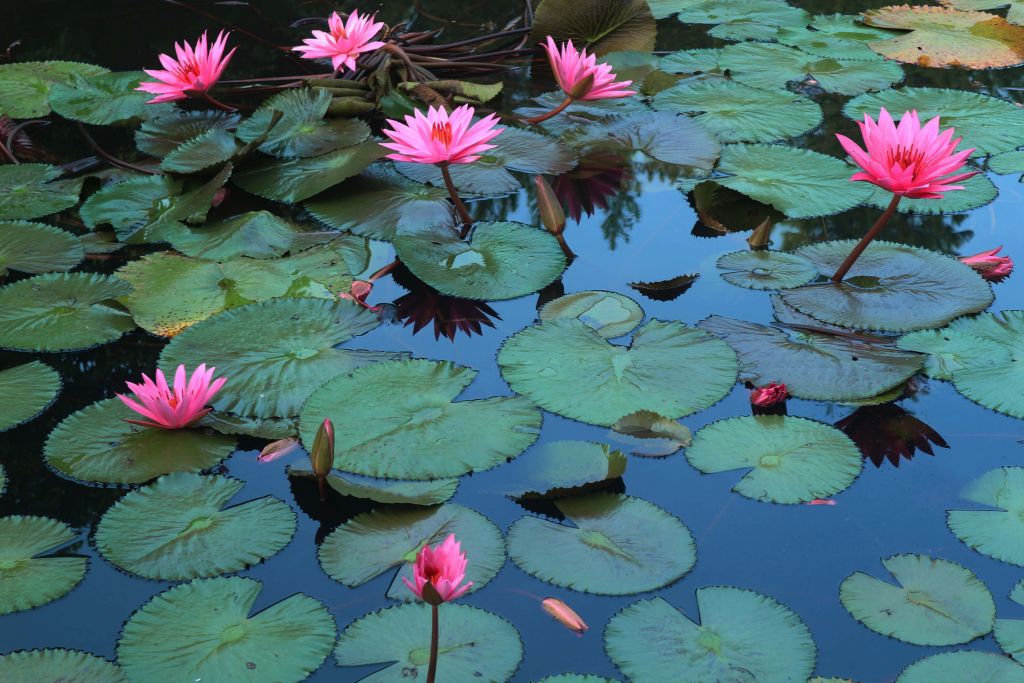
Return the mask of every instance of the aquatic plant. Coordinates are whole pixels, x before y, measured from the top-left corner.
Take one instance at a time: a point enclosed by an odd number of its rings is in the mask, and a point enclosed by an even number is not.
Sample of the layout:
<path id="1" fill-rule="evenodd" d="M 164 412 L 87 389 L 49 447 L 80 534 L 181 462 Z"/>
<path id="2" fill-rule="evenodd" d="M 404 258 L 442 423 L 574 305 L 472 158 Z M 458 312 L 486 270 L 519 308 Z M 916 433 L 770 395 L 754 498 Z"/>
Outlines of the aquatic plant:
<path id="1" fill-rule="evenodd" d="M 204 363 L 197 366 L 189 378 L 184 364 L 176 368 L 173 385 L 169 386 L 161 369 L 155 371 L 156 382 L 144 373 L 141 384 L 126 382 L 136 400 L 121 394 L 117 395 L 125 406 L 149 419 L 144 421 L 130 420 L 125 421 L 144 426 L 167 429 L 183 429 L 194 425 L 211 410 L 209 406 L 214 396 L 228 380 L 224 377 L 213 380 L 214 367 L 207 368 Z"/>
<path id="2" fill-rule="evenodd" d="M 194 48 L 186 41 L 174 45 L 177 60 L 166 54 L 158 55 L 164 70 L 143 69 L 154 81 L 141 81 L 136 90 L 157 95 L 148 101 L 149 105 L 180 100 L 190 97 L 199 97 L 222 109 L 231 109 L 211 98 L 208 91 L 215 86 L 238 48 L 233 48 L 225 54 L 227 40 L 230 34 L 220 31 L 213 43 L 208 45 L 206 31 L 199 37 Z"/>

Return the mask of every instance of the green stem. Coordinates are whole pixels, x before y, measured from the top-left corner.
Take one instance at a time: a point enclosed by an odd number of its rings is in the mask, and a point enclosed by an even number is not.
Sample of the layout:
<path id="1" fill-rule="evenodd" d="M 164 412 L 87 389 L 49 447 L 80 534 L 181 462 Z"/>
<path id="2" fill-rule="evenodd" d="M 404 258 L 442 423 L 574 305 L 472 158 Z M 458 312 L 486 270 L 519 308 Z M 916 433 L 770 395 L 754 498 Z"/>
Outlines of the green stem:
<path id="1" fill-rule="evenodd" d="M 437 664 L 439 640 L 439 610 L 438 605 L 432 605 L 432 627 L 429 664 L 426 683 L 435 683 Z"/>
<path id="2" fill-rule="evenodd" d="M 473 223 L 473 220 L 468 211 L 465 205 L 458 194 L 450 174 L 449 167 L 449 162 L 442 162 L 437 164 L 440 167 L 445 184 L 453 203 L 455 206 L 463 226 L 460 233 L 460 238 L 465 239 Z"/>
<path id="3" fill-rule="evenodd" d="M 894 194 L 890 203 L 884 212 L 850 253 L 830 280 L 835 283 L 840 283 L 857 260 L 885 226 L 894 213 L 903 195 Z"/>
<path id="4" fill-rule="evenodd" d="M 562 103 L 552 110 L 544 114 L 539 115 L 535 117 L 523 119 L 524 123 L 533 125 L 547 120 L 557 115 L 567 108 L 575 99 L 569 95 Z"/>

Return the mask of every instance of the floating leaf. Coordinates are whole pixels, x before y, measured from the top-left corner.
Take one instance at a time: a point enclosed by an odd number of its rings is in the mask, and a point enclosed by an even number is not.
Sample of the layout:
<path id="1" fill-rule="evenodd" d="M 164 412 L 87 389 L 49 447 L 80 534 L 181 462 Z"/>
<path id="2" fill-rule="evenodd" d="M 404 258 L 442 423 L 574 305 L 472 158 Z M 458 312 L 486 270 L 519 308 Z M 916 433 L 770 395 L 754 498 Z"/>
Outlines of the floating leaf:
<path id="1" fill-rule="evenodd" d="M 986 634 L 993 628 L 995 606 L 988 589 L 973 573 L 956 563 L 921 555 L 901 554 L 882 559 L 882 563 L 900 585 L 893 585 L 860 572 L 848 576 L 840 586 L 840 600 L 853 617 L 872 630 L 884 635 L 917 645 L 943 646 L 964 643 Z"/>
<path id="2" fill-rule="evenodd" d="M 699 277 L 699 273 L 678 276 L 664 280 L 649 282 L 632 282 L 627 284 L 633 289 L 652 300 L 663 301 L 670 301 L 676 299 L 688 290 Z"/>
<path id="3" fill-rule="evenodd" d="M 225 412 L 213 411 L 202 418 L 198 425 L 205 427 L 209 427 L 223 434 L 230 434 L 250 436 L 261 439 L 276 440 L 292 437 L 297 437 L 298 431 L 297 418 L 268 417 L 264 418 L 243 416 Z"/>
<path id="4" fill-rule="evenodd" d="M 340 495 L 360 498 L 386 504 L 429 506 L 438 505 L 447 501 L 454 495 L 458 487 L 458 479 L 437 479 L 426 481 L 406 481 L 391 479 L 381 479 L 333 471 L 326 478 L 327 484 Z M 315 476 L 311 469 L 292 466 L 288 468 L 288 476 L 311 478 Z"/>
<path id="5" fill-rule="evenodd" d="M 985 173 L 982 172 L 961 182 L 964 189 L 950 192 L 939 199 L 903 199 L 897 209 L 902 213 L 935 214 L 946 214 L 965 213 L 990 203 L 997 197 L 999 191 Z M 893 194 L 877 186 L 865 203 L 882 209 L 886 208 L 892 199 Z M 953 173 L 963 173 L 979 170 L 975 167 L 964 166 Z"/>
<path id="6" fill-rule="evenodd" d="M 122 569 L 147 578 L 163 580 L 183 580 L 235 572 L 262 561 L 280 551 L 291 539 L 296 527 L 296 516 L 289 506 L 279 499 L 268 496 L 222 509 L 244 486 L 244 482 L 227 477 L 178 472 L 158 478 L 153 484 L 129 493 L 107 510 L 96 529 L 96 544 L 103 557 Z"/>
<path id="7" fill-rule="evenodd" d="M 599 484 L 621 477 L 625 471 L 627 463 L 626 458 L 622 453 L 603 444 L 584 441 L 553 441 L 541 444 L 502 469 L 505 474 L 504 491 L 508 496 L 534 498 L 540 497 L 551 498 L 562 497 L 576 489 L 592 484 Z"/>
<path id="8" fill-rule="evenodd" d="M 995 154 L 989 158 L 986 165 L 989 170 L 998 175 L 1024 173 L 1024 150 L 1014 150 Z"/>
<path id="9" fill-rule="evenodd" d="M 0 679 L 12 683 L 128 683 L 120 668 L 104 659 L 84 652 L 64 649 L 48 648 L 43 650 L 17 651 L 0 657 Z"/>
<path id="10" fill-rule="evenodd" d="M 220 681 L 258 680 L 292 682 L 303 680 L 321 665 L 334 643 L 336 626 L 333 617 L 319 601 L 300 593 L 287 598 L 249 617 L 262 587 L 260 581 L 239 577 L 196 579 L 174 587 L 155 596 L 127 620 L 117 647 L 118 661 L 130 680 L 147 681 L 165 680 Z"/>
<path id="11" fill-rule="evenodd" d="M 49 94 L 56 83 L 67 83 L 76 75 L 87 77 L 110 72 L 105 68 L 89 64 L 67 61 L 44 61 L 40 62 L 26 62 L 0 65 L 0 113 L 14 119 L 31 119 L 43 117 L 50 113 Z"/>
<path id="12" fill-rule="evenodd" d="M 341 666 L 387 665 L 362 679 L 363 683 L 400 683 L 404 681 L 425 679 L 429 663 L 431 607 L 423 602 L 390 607 L 368 614 L 352 622 L 342 631 L 334 652 L 337 663 Z M 496 614 L 459 603 L 449 603 L 439 610 L 439 644 L 437 666 L 437 681 L 491 681 L 498 683 L 510 680 L 523 657 L 523 647 L 517 631 L 510 623 Z"/>
<path id="13" fill-rule="evenodd" d="M 453 228 L 438 226 L 404 232 L 395 237 L 394 244 L 398 256 L 414 275 L 443 294 L 476 300 L 500 300 L 516 298 L 538 291 L 559 277 L 566 267 L 565 256 L 555 237 L 545 230 L 521 223 L 503 221 L 476 223 L 468 241 L 462 240 Z"/>
<path id="14" fill-rule="evenodd" d="M 537 682 L 540 683 L 618 683 L 614 680 L 594 675 L 572 674 L 561 674 L 546 677 Z"/>
<path id="15" fill-rule="evenodd" d="M 1024 620 L 1001 618 L 995 620 L 994 635 L 1001 649 L 1018 662 L 1024 662 Z M 1014 602 L 1020 605 L 1024 605 L 1024 583 L 1018 583 L 1011 592 L 1009 597 Z M 1019 678 L 1024 681 L 1024 674 Z"/>
<path id="16" fill-rule="evenodd" d="M 581 321 L 572 319 L 551 321 L 526 328 L 508 339 L 497 356 L 502 375 L 514 390 L 529 397 L 546 410 L 591 424 L 610 425 L 625 416 L 640 410 L 650 410 L 675 419 L 709 407 L 726 395 L 736 379 L 736 357 L 725 343 L 704 332 L 679 323 L 651 320 L 636 331 L 629 346 L 612 345 Z"/>
<path id="17" fill-rule="evenodd" d="M 793 288 L 807 283 L 817 278 L 818 272 L 812 263 L 795 253 L 775 251 L 755 251 L 749 250 L 729 253 L 719 258 L 716 265 L 725 272 L 721 273 L 722 278 L 731 284 L 757 290 L 772 290 Z"/>
<path id="18" fill-rule="evenodd" d="M 160 165 L 162 171 L 177 173 L 195 173 L 229 161 L 243 149 L 243 145 L 228 131 L 222 128 L 215 127 L 173 149 L 164 158 Z"/>
<path id="19" fill-rule="evenodd" d="M 163 157 L 185 143 L 196 138 L 213 129 L 234 129 L 240 120 L 239 114 L 213 110 L 189 110 L 175 109 L 170 112 L 144 121 L 135 136 L 136 144 L 140 151 L 155 157 Z"/>
<path id="20" fill-rule="evenodd" d="M 13 428 L 36 417 L 53 403 L 61 387 L 61 379 L 59 374 L 49 366 L 39 361 L 33 361 L 28 363 L 0 371 L 0 394 L 14 399 L 0 403 L 0 432 Z"/>
<path id="21" fill-rule="evenodd" d="M 537 8 L 530 37 L 531 44 L 536 44 L 551 35 L 558 44 L 571 39 L 577 46 L 599 56 L 612 52 L 625 51 L 650 52 L 654 50 L 657 30 L 655 20 L 645 0 L 544 0 Z"/>
<path id="22" fill-rule="evenodd" d="M 780 43 L 798 48 L 810 54 L 832 59 L 877 61 L 881 58 L 869 47 L 868 43 L 893 37 L 896 33 L 863 24 L 856 15 L 833 14 L 814 16 L 808 27 L 791 28 L 786 26 L 778 31 L 777 38 Z"/>
<path id="23" fill-rule="evenodd" d="M 967 11 L 992 9 L 1008 7 L 1008 11 L 1006 17 L 1007 21 L 1016 24 L 1024 24 L 1024 4 L 1019 0 L 942 0 L 942 4 L 957 9 Z"/>
<path id="24" fill-rule="evenodd" d="M 965 681 L 988 681 L 994 683 L 1024 683 L 1024 668 L 997 654 L 989 652 L 963 650 L 936 654 L 921 659 L 907 667 L 896 680 L 896 683 L 961 683 Z"/>
<path id="25" fill-rule="evenodd" d="M 697 589 L 696 596 L 700 624 L 695 623 L 662 598 L 640 600 L 622 610 L 611 619 L 605 631 L 605 648 L 609 656 L 630 681 L 637 683 L 660 683 L 671 680 L 685 680 L 689 683 L 715 683 L 727 681 L 804 681 L 812 674 L 816 656 L 816 649 L 810 632 L 798 616 L 788 608 L 769 597 L 746 589 L 716 586 Z"/>
<path id="26" fill-rule="evenodd" d="M 50 352 L 83 349 L 113 341 L 135 327 L 130 315 L 112 304 L 112 300 L 131 291 L 130 284 L 116 278 L 90 273 L 62 273 L 41 275 L 13 283 L 0 288 L 0 347 L 17 350 Z"/>
<path id="27" fill-rule="evenodd" d="M 473 381 L 477 371 L 449 363 L 424 360 L 403 360 L 372 364 L 327 382 L 313 393 L 302 408 L 299 431 L 305 444 L 312 444 L 315 431 L 325 418 L 351 427 L 335 434 L 336 448 L 335 467 L 344 471 L 380 477 L 421 480 L 458 476 L 468 472 L 488 469 L 518 455 L 536 440 L 541 421 L 540 413 L 523 397 L 499 397 L 454 402 L 455 398 Z"/>
<path id="28" fill-rule="evenodd" d="M 950 381 L 960 369 L 990 365 L 1000 365 L 1003 372 L 1012 370 L 1013 357 L 1008 347 L 994 340 L 972 334 L 968 324 L 958 322 L 949 327 L 938 330 L 923 330 L 907 334 L 896 340 L 899 348 L 926 354 L 923 371 L 931 378 Z M 1003 312 L 1004 317 L 1009 313 L 1011 317 L 1014 312 Z M 998 389 L 995 385 L 990 390 Z M 991 314 L 980 314 L 986 316 Z"/>
<path id="29" fill-rule="evenodd" d="M 87 558 L 74 556 L 39 556 L 66 545 L 78 537 L 68 525 L 53 519 L 34 516 L 0 516 L 0 580 L 5 588 L 0 595 L 0 616 L 46 604 L 66 594 L 82 580 L 87 570 Z"/>
<path id="30" fill-rule="evenodd" d="M 720 153 L 720 145 L 703 127 L 686 117 L 681 117 L 672 111 L 649 111 L 616 117 L 605 122 L 583 126 L 567 138 L 577 147 L 627 153 L 641 152 L 654 159 L 666 163 L 700 169 L 711 169 Z"/>
<path id="31" fill-rule="evenodd" d="M 166 113 L 170 110 L 171 104 L 149 105 L 150 94 L 136 90 L 140 81 L 149 77 L 143 72 L 139 71 L 115 72 L 86 76 L 74 74 L 67 83 L 55 83 L 51 89 L 49 99 L 53 111 L 68 119 L 95 125 L 117 125 Z"/>
<path id="32" fill-rule="evenodd" d="M 692 435 L 689 429 L 676 421 L 650 411 L 638 411 L 619 419 L 613 426 L 609 438 L 630 443 L 635 446 L 633 455 L 649 457 L 659 457 L 669 455 L 691 445 Z"/>
<path id="33" fill-rule="evenodd" d="M 518 520 L 508 531 L 509 556 L 524 571 L 546 582 L 580 591 L 606 595 L 626 595 L 658 589 L 672 583 L 690 570 L 696 562 L 696 550 L 691 533 L 677 517 L 643 499 L 615 494 L 594 494 L 557 500 L 553 502 L 574 526 L 528 516 Z"/>
<path id="34" fill-rule="evenodd" d="M 235 442 L 233 438 L 196 429 L 162 429 L 141 427 L 124 422 L 139 416 L 116 399 L 106 399 L 92 404 L 66 418 L 49 435 L 44 450 L 45 462 L 62 474 L 79 481 L 118 484 L 139 484 L 172 472 L 195 472 L 212 468 L 232 453 Z"/>
<path id="35" fill-rule="evenodd" d="M 824 322 L 856 329 L 900 331 L 938 327 L 956 317 L 976 312 L 987 307 L 994 298 L 991 288 L 976 272 L 956 259 L 917 247 L 875 240 L 853 266 L 842 283 L 815 284 L 783 291 L 780 296 L 789 305 Z M 822 276 L 831 277 L 856 244 L 855 240 L 840 240 L 807 245 L 796 252 L 813 262 Z"/>
<path id="36" fill-rule="evenodd" d="M 30 219 L 54 213 L 73 206 L 77 203 L 83 182 L 82 178 L 60 181 L 54 180 L 64 173 L 61 168 L 44 164 L 23 164 L 0 164 L 0 219 Z"/>
<path id="37" fill-rule="evenodd" d="M 0 222 L 0 276 L 4 275 L 10 270 L 34 274 L 56 271 L 67 271 L 79 264 L 85 258 L 82 244 L 78 237 L 73 234 L 49 225 L 25 221 Z"/>
<path id="38" fill-rule="evenodd" d="M 661 71 L 672 74 L 720 74 L 719 61 L 721 54 L 721 48 L 702 48 L 698 49 L 684 50 L 670 53 L 661 58 L 657 68 Z M 674 0 L 664 0 L 669 3 Z"/>
<path id="39" fill-rule="evenodd" d="M 947 512 L 947 523 L 951 531 L 971 548 L 981 553 L 1018 566 L 1024 566 L 1024 483 L 1024 467 L 1004 467 L 987 472 L 967 485 L 960 497 L 978 504 L 993 507 L 999 510 L 951 510 Z"/>
<path id="40" fill-rule="evenodd" d="M 548 302 L 537 312 L 541 321 L 564 319 L 576 319 L 595 330 L 603 338 L 613 338 L 627 334 L 637 327 L 643 319 L 645 313 L 636 302 L 625 296 L 614 292 L 602 291 L 584 291 L 563 296 Z"/>
<path id="41" fill-rule="evenodd" d="M 862 471 L 862 461 L 859 449 L 844 433 L 828 425 L 798 417 L 776 416 L 743 416 L 715 422 L 698 431 L 685 454 L 691 465 L 703 473 L 714 473 L 742 469 L 748 470 L 732 489 L 745 497 L 760 501 L 791 504 L 829 497 L 848 488 Z"/>
<path id="42" fill-rule="evenodd" d="M 290 250 L 307 230 L 302 226 L 264 210 L 247 212 L 219 221 L 206 224 L 199 228 L 184 228 L 170 233 L 168 239 L 173 248 L 187 255 L 216 261 L 240 257 L 263 259 L 280 257 Z"/>
<path id="43" fill-rule="evenodd" d="M 292 88 L 280 92 L 267 100 L 247 119 L 238 126 L 237 137 L 246 142 L 253 142 L 269 132 L 266 139 L 258 148 L 263 152 L 282 157 L 313 157 L 363 142 L 370 134 L 369 128 L 362 120 L 351 118 L 324 118 L 333 98 L 328 90 L 321 88 Z M 283 114 L 279 121 L 271 128 L 275 111 Z"/>

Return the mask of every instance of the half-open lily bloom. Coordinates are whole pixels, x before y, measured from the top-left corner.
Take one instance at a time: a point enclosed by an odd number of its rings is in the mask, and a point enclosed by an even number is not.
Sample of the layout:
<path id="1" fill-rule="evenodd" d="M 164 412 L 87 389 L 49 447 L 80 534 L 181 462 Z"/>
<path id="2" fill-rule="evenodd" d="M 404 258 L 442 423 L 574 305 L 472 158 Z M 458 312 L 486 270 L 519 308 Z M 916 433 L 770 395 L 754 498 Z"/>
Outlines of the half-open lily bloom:
<path id="1" fill-rule="evenodd" d="M 233 49 L 225 55 L 226 42 L 229 34 L 221 31 L 212 45 L 208 44 L 206 31 L 198 38 L 194 48 L 186 42 L 174 44 L 177 60 L 166 54 L 160 54 L 159 58 L 164 70 L 143 70 L 157 81 L 142 81 L 136 90 L 157 95 L 147 103 L 153 104 L 186 99 L 190 94 L 205 93 L 216 84 L 237 49 Z"/>
<path id="2" fill-rule="evenodd" d="M 328 32 L 312 30 L 313 38 L 304 39 L 304 45 L 294 47 L 293 51 L 301 52 L 303 57 L 309 59 L 330 58 L 334 69 L 339 69 L 342 65 L 351 70 L 356 70 L 356 61 L 360 54 L 385 46 L 385 42 L 372 40 L 383 27 L 385 23 L 375 21 L 375 15 L 360 15 L 358 11 L 353 10 L 344 22 L 335 11 L 328 20 Z"/>
<path id="3" fill-rule="evenodd" d="M 423 600 L 430 602 L 429 595 L 424 598 L 424 588 L 427 583 L 431 584 L 442 602 L 454 600 L 465 594 L 474 582 L 463 583 L 467 562 L 466 555 L 461 551 L 460 544 L 452 533 L 443 542 L 433 547 L 426 545 L 418 552 L 413 568 L 414 582 L 410 582 L 407 578 L 403 577 L 403 581 L 410 590 Z"/>
<path id="4" fill-rule="evenodd" d="M 955 131 L 952 127 L 939 133 L 939 116 L 935 117 L 922 126 L 916 111 L 905 112 L 897 127 L 887 109 L 881 108 L 877 124 L 867 113 L 859 124 L 866 151 L 845 135 L 836 134 L 844 149 L 862 170 L 852 176 L 851 180 L 869 182 L 907 199 L 941 199 L 945 191 L 965 189 L 956 183 L 974 176 L 978 171 L 950 175 L 962 166 L 974 149 L 955 151 L 962 138 L 952 139 Z"/>
<path id="5" fill-rule="evenodd" d="M 1001 282 L 1012 273 L 1014 264 L 1010 256 L 997 256 L 1002 247 L 1001 246 L 994 249 L 976 254 L 971 256 L 963 257 L 960 260 L 975 270 L 985 279 L 992 282 Z"/>
<path id="6" fill-rule="evenodd" d="M 372 311 L 377 311 L 380 307 L 371 306 L 366 303 L 366 299 L 373 290 L 373 283 L 369 281 L 359 280 L 354 280 L 348 292 L 341 292 L 338 294 L 339 298 L 352 301 Z"/>
<path id="7" fill-rule="evenodd" d="M 169 387 L 162 371 L 157 369 L 155 382 L 144 374 L 142 384 L 126 383 L 138 401 L 121 394 L 116 395 L 126 406 L 148 419 L 147 421 L 125 420 L 131 423 L 143 426 L 167 429 L 178 429 L 192 426 L 212 409 L 206 406 L 225 383 L 227 378 L 212 379 L 215 368 L 206 369 L 205 364 L 200 364 L 188 379 L 185 365 L 179 365 L 175 374 L 173 387 Z"/>
<path id="8" fill-rule="evenodd" d="M 488 143 L 505 129 L 494 127 L 498 120 L 493 113 L 472 124 L 475 108 L 465 104 L 449 113 L 443 108 L 428 107 L 427 114 L 417 109 L 412 116 L 406 115 L 404 124 L 396 120 L 386 120 L 389 126 L 382 131 L 393 141 L 381 145 L 395 151 L 386 156 L 392 160 L 427 164 L 470 163 L 477 161 L 482 153 L 496 146 Z"/>
<path id="9" fill-rule="evenodd" d="M 636 91 L 626 89 L 633 81 L 617 81 L 610 65 L 596 62 L 596 57 L 583 50 L 576 50 L 571 40 L 564 44 L 559 48 L 551 36 L 547 36 L 546 44 L 542 44 L 548 56 L 550 64 L 559 85 L 566 95 L 574 99 L 591 100 L 620 98 L 635 95 Z"/>
<path id="10" fill-rule="evenodd" d="M 788 392 L 785 384 L 772 383 L 764 386 L 758 387 L 751 391 L 750 400 L 753 405 L 760 407 L 767 407 L 775 405 L 786 400 Z"/>

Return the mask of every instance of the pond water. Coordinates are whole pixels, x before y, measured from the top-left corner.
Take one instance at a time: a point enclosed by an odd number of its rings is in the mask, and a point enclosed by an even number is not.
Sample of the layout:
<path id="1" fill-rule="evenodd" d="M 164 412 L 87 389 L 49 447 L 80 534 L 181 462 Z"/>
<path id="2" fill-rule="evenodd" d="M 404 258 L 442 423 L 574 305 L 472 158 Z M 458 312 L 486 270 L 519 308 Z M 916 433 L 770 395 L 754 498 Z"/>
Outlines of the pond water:
<path id="1" fill-rule="evenodd" d="M 862 474 L 829 505 L 784 505 L 755 501 L 731 491 L 739 473 L 700 474 L 680 452 L 666 457 L 630 457 L 622 482 L 610 488 L 654 503 L 684 521 L 696 543 L 697 563 L 684 577 L 659 590 L 638 595 L 598 596 L 545 583 L 507 561 L 495 579 L 460 601 L 499 614 L 516 627 L 526 653 L 512 680 L 526 682 L 569 671 L 625 680 L 604 651 L 603 628 L 616 613 L 642 597 L 659 596 L 697 621 L 696 589 L 709 586 L 734 586 L 762 593 L 789 607 L 807 624 L 817 648 L 815 674 L 871 682 L 893 681 L 907 665 L 932 653 L 961 649 L 1001 652 L 991 632 L 965 646 L 927 647 L 885 637 L 859 624 L 839 601 L 839 585 L 855 570 L 889 580 L 879 560 L 904 552 L 954 561 L 973 571 L 992 593 L 999 618 L 1024 619 L 1024 608 L 1007 597 L 1021 575 L 1019 568 L 972 550 L 947 528 L 945 511 L 977 507 L 961 498 L 963 486 L 992 469 L 1020 464 L 1024 449 L 1022 422 L 967 400 L 948 382 L 919 378 L 917 392 L 897 404 L 939 434 L 947 445 L 894 462 L 866 462 Z M 36 419 L 0 435 L 0 460 L 9 481 L 0 501 L 0 515 L 40 515 L 72 525 L 79 540 L 61 552 L 90 558 L 85 579 L 66 595 L 44 606 L 0 616 L 0 653 L 51 646 L 85 651 L 114 661 L 122 625 L 148 599 L 178 583 L 143 579 L 120 570 L 99 555 L 93 534 L 98 521 L 127 490 L 78 484 L 49 470 L 41 456 L 47 437 L 65 418 L 153 370 L 165 341 L 138 328 L 115 342 L 84 351 L 59 353 L 0 352 L 0 369 L 39 359 L 59 371 L 64 384 L 57 401 Z M 773 320 L 768 292 L 739 288 L 723 280 L 715 262 L 726 253 L 748 249 L 749 231 L 718 233 L 701 222 L 689 197 L 671 177 L 639 157 L 614 177 L 613 191 L 577 221 L 570 219 L 564 236 L 577 256 L 559 282 L 565 293 L 593 290 L 616 291 L 638 301 L 647 317 L 695 324 L 713 314 L 765 324 Z M 324 603 L 341 629 L 363 615 L 393 603 L 384 596 L 395 574 L 390 570 L 354 589 L 328 578 L 317 562 L 317 545 L 339 523 L 371 508 L 371 503 L 334 495 L 322 504 L 311 482 L 289 480 L 285 467 L 307 462 L 302 451 L 264 464 L 255 459 L 266 440 L 242 437 L 237 450 L 216 470 L 246 482 L 236 502 L 272 495 L 296 508 L 299 523 L 292 542 L 269 559 L 238 573 L 264 583 L 254 609 L 258 611 L 300 591 Z M 89 4 L 43 0 L 7 10 L 2 34 L 16 61 L 68 58 L 126 70 L 150 64 L 170 43 L 216 24 L 170 2 L 106 2 L 101 16 Z M 406 352 L 417 358 L 452 361 L 480 372 L 460 400 L 512 395 L 495 360 L 504 341 L 537 319 L 538 294 L 488 303 L 494 313 L 477 334 L 435 338 L 430 326 L 417 333 L 398 321 L 383 324 L 348 345 L 354 348 Z M 1003 253 L 1024 259 L 1024 235 L 1019 226 L 1024 204 L 1018 174 L 988 174 L 1000 193 L 993 202 L 965 213 L 941 215 L 896 214 L 884 238 L 952 255 L 968 255 L 1003 245 Z M 833 216 L 781 220 L 772 234 L 772 248 L 790 250 L 825 240 L 859 238 L 880 212 L 863 206 Z M 904 65 L 904 85 L 954 88 L 1020 101 L 1021 67 L 996 70 L 930 69 Z M 298 37 L 296 29 L 266 29 L 329 11 L 328 3 L 256 2 L 196 4 L 283 43 Z M 462 477 L 452 502 L 475 509 L 503 530 L 531 512 L 504 494 L 512 465 Z M 460 19 L 447 35 L 471 36 L 484 21 L 500 26 L 520 10 L 521 2 L 464 3 L 422 0 L 429 14 Z M 854 135 L 856 128 L 839 110 L 849 97 L 813 93 L 825 112 L 824 125 L 787 143 L 842 158 L 834 132 Z M 609 430 L 545 412 L 539 445 L 560 440 L 591 441 L 629 450 Z M 531 182 L 528 191 L 468 204 L 475 217 L 538 224 Z M 706 35 L 707 26 L 684 25 L 672 17 L 659 20 L 657 49 L 665 52 L 727 44 Z M 715 421 L 750 414 L 749 389 L 739 382 L 723 400 L 680 421 L 694 433 Z M 260 45 L 240 40 L 232 78 L 283 71 L 291 66 Z M 71 126 L 56 123 L 32 136 L 64 161 L 88 154 Z M 852 406 L 791 398 L 787 413 L 833 425 L 857 410 Z M 701 275 L 685 293 L 665 302 L 641 295 L 627 283 L 658 281 L 685 274 Z M 557 597 L 572 606 L 592 628 L 579 637 L 543 613 L 538 598 Z M 507 75 L 506 104 L 517 104 L 552 87 L 548 76 Z M 357 681 L 381 666 L 341 667 L 329 656 L 310 681 Z M 996 286 L 992 311 L 1024 308 L 1019 274 Z M 857 13 L 883 2 L 803 2 L 792 2 L 808 11 Z M 138 251 L 87 260 L 80 270 L 112 273 Z M 392 303 L 407 292 L 390 278 L 383 278 L 370 296 L 371 303 Z M 417 17 L 415 7 L 389 0 L 378 7 L 386 21 Z M 110 133 L 111 150 L 131 158 L 131 138 Z M 368 274 L 391 259 L 393 251 L 378 242 Z M 868 418 L 858 434 L 881 437 L 881 418 Z M 414 26 L 431 29 L 440 23 L 419 16 Z"/>

